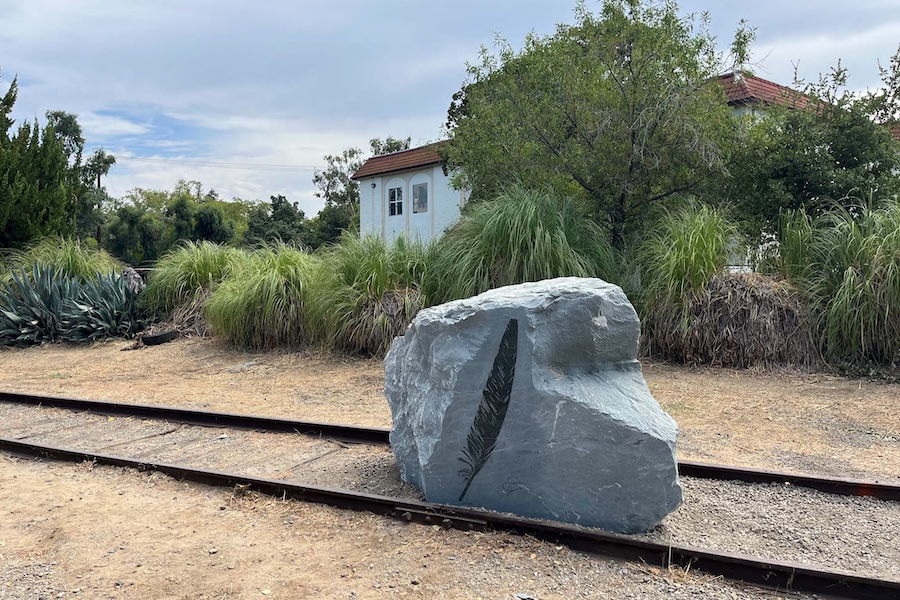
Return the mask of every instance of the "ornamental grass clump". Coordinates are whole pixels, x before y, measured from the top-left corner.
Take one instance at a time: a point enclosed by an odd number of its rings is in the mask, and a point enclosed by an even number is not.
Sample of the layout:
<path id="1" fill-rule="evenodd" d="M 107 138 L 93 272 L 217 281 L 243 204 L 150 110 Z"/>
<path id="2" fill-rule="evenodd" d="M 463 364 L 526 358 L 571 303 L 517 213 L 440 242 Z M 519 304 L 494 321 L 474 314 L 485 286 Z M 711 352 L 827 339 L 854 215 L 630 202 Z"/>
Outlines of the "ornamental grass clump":
<path id="1" fill-rule="evenodd" d="M 805 293 L 811 305 L 822 350 L 829 361 L 839 367 L 895 366 L 900 363 L 900 203 L 895 201 L 878 206 L 870 202 L 847 208 L 836 204 L 818 217 L 809 219 L 808 250 L 809 260 L 805 268 L 797 270 L 792 278 Z M 803 224 L 805 220 L 798 218 L 783 229 L 782 238 L 797 234 L 797 223 Z"/>
<path id="2" fill-rule="evenodd" d="M 247 259 L 246 252 L 227 246 L 207 241 L 183 241 L 160 258 L 155 264 L 141 301 L 148 307 L 160 313 L 168 313 L 180 306 L 194 303 L 199 296 L 206 296 L 224 279 L 235 272 Z"/>
<path id="3" fill-rule="evenodd" d="M 426 289 L 431 300 L 441 302 L 473 296 L 497 287 L 566 276 L 597 277 L 610 281 L 617 280 L 618 260 L 608 241 L 608 236 L 574 199 L 558 197 L 549 192 L 514 187 L 493 200 L 470 205 L 457 225 L 436 243 L 429 254 Z"/>
<path id="4" fill-rule="evenodd" d="M 339 243 L 325 250 L 311 297 L 311 317 L 316 339 L 323 346 L 355 354 L 380 357 L 385 355 L 395 337 L 402 334 L 420 309 L 426 305 L 421 286 L 425 270 L 425 260 L 428 250 L 423 244 L 400 237 L 389 244 L 377 236 L 363 236 L 344 234 Z"/>
<path id="5" fill-rule="evenodd" d="M 685 364 L 722 366 L 735 368 L 768 367 L 810 368 L 817 363 L 818 354 L 809 331 L 805 307 L 799 294 L 790 284 L 764 275 L 727 273 L 728 258 L 736 254 L 741 244 L 737 226 L 720 210 L 701 205 L 689 205 L 676 211 L 665 213 L 639 250 L 643 297 L 642 315 L 643 323 L 642 340 L 645 350 L 652 356 Z"/>
<path id="6" fill-rule="evenodd" d="M 309 297 L 309 288 L 318 258 L 283 243 L 265 246 L 252 252 L 234 273 L 214 289 L 203 309 L 203 315 L 216 336 L 220 336 L 231 344 L 256 350 L 301 347 L 307 344 L 309 339 L 306 317 L 306 307 Z"/>
<path id="7" fill-rule="evenodd" d="M 30 273 L 35 265 L 53 269 L 64 275 L 75 278 L 82 282 L 94 279 L 99 274 L 106 274 L 123 271 L 124 265 L 102 249 L 91 247 L 74 238 L 50 236 L 21 251 L 8 251 L 0 262 L 4 269 L 0 276 L 0 281 L 9 283 L 12 279 L 12 272 L 23 270 Z"/>

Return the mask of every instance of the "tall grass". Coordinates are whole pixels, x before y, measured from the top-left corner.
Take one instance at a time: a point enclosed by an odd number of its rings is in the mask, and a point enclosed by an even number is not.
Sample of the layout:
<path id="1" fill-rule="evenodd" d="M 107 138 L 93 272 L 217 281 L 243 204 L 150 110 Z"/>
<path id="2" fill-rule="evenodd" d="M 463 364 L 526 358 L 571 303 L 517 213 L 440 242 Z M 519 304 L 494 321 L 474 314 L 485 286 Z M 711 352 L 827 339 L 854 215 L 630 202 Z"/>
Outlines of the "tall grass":
<path id="1" fill-rule="evenodd" d="M 306 323 L 306 306 L 309 296 L 310 281 L 316 269 L 317 258 L 280 242 L 253 251 L 232 276 L 225 279 L 212 293 L 203 310 L 203 314 L 215 333 L 234 345 L 260 350 L 282 347 L 296 347 L 305 345 L 309 339 Z"/>
<path id="2" fill-rule="evenodd" d="M 817 362 L 818 355 L 809 332 L 804 305 L 796 290 L 785 282 L 761 275 L 736 275 L 725 272 L 729 257 L 742 253 L 738 228 L 721 210 L 701 205 L 692 204 L 664 214 L 638 251 L 643 297 L 642 315 L 643 321 L 642 341 L 646 350 L 658 357 L 688 364 L 708 364 L 739 368 L 781 366 L 808 368 Z"/>
<path id="3" fill-rule="evenodd" d="M 194 303 L 199 296 L 209 293 L 224 279 L 239 269 L 246 260 L 246 253 L 237 249 L 207 241 L 184 241 L 161 257 L 156 263 L 147 286 L 142 295 L 144 305 L 158 312 L 169 313 L 177 307 Z"/>
<path id="4" fill-rule="evenodd" d="M 121 271 L 125 266 L 103 249 L 91 248 L 74 238 L 50 236 L 22 251 L 8 251 L 0 261 L 0 266 L 4 267 L 0 275 L 0 281 L 10 283 L 12 271 L 25 271 L 31 273 L 35 265 L 48 268 L 83 282 L 95 279 L 98 274 L 107 274 Z"/>
<path id="5" fill-rule="evenodd" d="M 692 204 L 664 214 L 638 249 L 638 262 L 640 266 L 642 294 L 648 306 L 663 299 L 676 301 L 700 290 L 712 276 L 721 273 L 727 265 L 729 256 L 735 252 L 735 242 L 740 243 L 741 239 L 737 225 L 728 219 L 722 210 L 699 204 Z"/>
<path id="6" fill-rule="evenodd" d="M 434 245 L 430 253 L 426 290 L 433 301 L 440 302 L 472 296 L 496 287 L 563 276 L 598 277 L 611 281 L 617 278 L 618 260 L 609 243 L 607 233 L 596 225 L 574 200 L 558 197 L 548 192 L 531 190 L 515 187 L 493 200 L 472 205 L 453 229 Z"/>
<path id="7" fill-rule="evenodd" d="M 869 364 L 888 366 L 900 363 L 900 203 L 895 201 L 877 207 L 871 201 L 847 208 L 836 204 L 818 217 L 788 223 L 782 234 L 783 240 L 795 236 L 807 236 L 809 257 L 807 266 L 793 273 L 793 280 L 806 292 L 815 314 L 822 347 L 829 360 L 836 364 L 862 366 Z M 804 222 L 810 223 L 808 233 Z"/>
<path id="8" fill-rule="evenodd" d="M 416 314 L 425 304 L 421 289 L 427 251 L 422 244 L 401 238 L 388 245 L 379 237 L 344 234 L 339 243 L 324 251 L 311 296 L 310 309 L 310 321 L 316 340 L 324 346 L 364 355 L 382 356 L 387 352 L 394 337 L 403 333 Z"/>

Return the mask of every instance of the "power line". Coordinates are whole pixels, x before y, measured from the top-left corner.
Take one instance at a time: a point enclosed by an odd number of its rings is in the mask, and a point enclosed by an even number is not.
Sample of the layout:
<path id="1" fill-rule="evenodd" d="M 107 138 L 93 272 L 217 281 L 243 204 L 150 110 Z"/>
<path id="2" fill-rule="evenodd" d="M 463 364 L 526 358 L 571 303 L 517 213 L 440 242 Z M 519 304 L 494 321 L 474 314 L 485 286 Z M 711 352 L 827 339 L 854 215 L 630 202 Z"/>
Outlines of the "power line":
<path id="1" fill-rule="evenodd" d="M 201 161 L 186 159 L 175 159 L 140 157 L 128 157 L 116 156 L 117 160 L 154 164 L 177 165 L 187 165 L 203 167 L 220 168 L 238 170 L 253 170 L 275 172 L 304 172 L 308 173 L 324 169 L 324 166 L 292 165 L 280 165 L 249 163 L 236 163 L 205 161 Z"/>

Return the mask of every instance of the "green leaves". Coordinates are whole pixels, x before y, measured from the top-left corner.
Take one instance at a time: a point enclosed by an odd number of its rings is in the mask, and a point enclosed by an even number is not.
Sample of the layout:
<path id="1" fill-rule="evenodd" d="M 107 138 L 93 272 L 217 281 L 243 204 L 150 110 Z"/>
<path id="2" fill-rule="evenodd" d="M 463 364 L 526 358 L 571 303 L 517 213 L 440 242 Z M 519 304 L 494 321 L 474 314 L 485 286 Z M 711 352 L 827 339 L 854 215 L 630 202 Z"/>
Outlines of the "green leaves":
<path id="1" fill-rule="evenodd" d="M 12 273 L 11 280 L 0 286 L 0 345 L 24 346 L 56 341 L 87 342 L 113 337 L 130 337 L 144 328 L 145 323 L 137 303 L 137 294 L 128 287 L 125 278 L 115 273 L 101 274 L 83 283 L 76 278 L 65 275 L 57 268 L 35 264 L 30 272 L 23 270 Z"/>
<path id="2" fill-rule="evenodd" d="M 469 187 L 477 200 L 494 197 L 512 183 L 538 189 L 549 187 L 561 195 L 579 194 L 591 202 L 597 222 L 610 228 L 614 248 L 623 250 L 627 234 L 641 227 L 647 208 L 693 188 L 707 176 L 723 172 L 723 146 L 735 129 L 721 89 L 711 79 L 725 67 L 726 59 L 719 52 L 704 20 L 696 30 L 694 19 L 679 17 L 675 2 L 632 2 L 605 0 L 598 16 L 579 4 L 574 25 L 560 25 L 553 36 L 530 36 L 519 53 L 501 39 L 497 56 L 483 50 L 480 64 L 470 66 L 470 78 L 449 109 L 447 131 L 453 139 L 444 149 L 449 167 L 459 169 L 455 183 Z M 740 61 L 753 32 L 743 28 L 736 43 Z"/>

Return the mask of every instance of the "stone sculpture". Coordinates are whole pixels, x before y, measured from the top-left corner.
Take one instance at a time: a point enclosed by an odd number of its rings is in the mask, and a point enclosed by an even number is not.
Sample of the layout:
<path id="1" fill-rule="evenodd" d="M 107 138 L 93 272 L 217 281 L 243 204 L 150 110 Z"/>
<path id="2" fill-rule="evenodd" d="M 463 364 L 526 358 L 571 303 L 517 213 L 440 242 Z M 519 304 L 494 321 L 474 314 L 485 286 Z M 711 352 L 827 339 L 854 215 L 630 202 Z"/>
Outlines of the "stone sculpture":
<path id="1" fill-rule="evenodd" d="M 403 479 L 418 486 L 430 502 L 472 506 L 630 533 L 650 530 L 682 502 L 674 449 L 678 427 L 649 393 L 637 358 L 639 320 L 621 288 L 598 279 L 563 278 L 502 288 L 421 311 L 403 336 L 396 338 L 385 360 L 385 389 L 393 417 L 391 442 Z"/>

